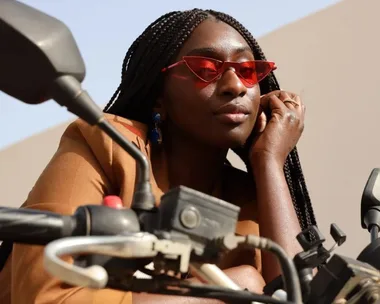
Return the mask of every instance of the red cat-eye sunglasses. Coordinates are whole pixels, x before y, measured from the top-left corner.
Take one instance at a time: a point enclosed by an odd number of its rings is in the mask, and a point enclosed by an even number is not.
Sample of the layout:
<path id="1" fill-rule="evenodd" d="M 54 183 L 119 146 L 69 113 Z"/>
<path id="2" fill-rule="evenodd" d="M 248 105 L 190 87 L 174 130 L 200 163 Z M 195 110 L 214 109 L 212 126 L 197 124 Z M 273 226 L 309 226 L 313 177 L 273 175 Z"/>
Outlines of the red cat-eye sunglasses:
<path id="1" fill-rule="evenodd" d="M 244 82 L 247 87 L 251 87 L 253 86 L 265 78 L 268 74 L 276 69 L 275 63 L 273 62 L 261 60 L 257 60 L 241 62 L 234 62 L 222 61 L 212 58 L 197 56 L 184 56 L 181 61 L 179 61 L 167 67 L 162 69 L 162 73 L 174 67 L 184 63 L 194 75 L 204 82 L 208 83 L 214 81 L 228 69 L 232 68 L 238 76 Z"/>

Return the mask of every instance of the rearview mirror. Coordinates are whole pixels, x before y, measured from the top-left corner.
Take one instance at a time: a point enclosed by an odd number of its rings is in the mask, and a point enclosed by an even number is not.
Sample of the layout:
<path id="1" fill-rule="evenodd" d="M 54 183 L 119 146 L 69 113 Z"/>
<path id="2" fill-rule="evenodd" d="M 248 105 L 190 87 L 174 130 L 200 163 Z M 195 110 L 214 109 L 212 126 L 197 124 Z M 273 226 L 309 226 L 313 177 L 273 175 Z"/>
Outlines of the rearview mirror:
<path id="1" fill-rule="evenodd" d="M 68 27 L 59 20 L 18 1 L 0 0 L 0 90 L 11 96 L 29 104 L 37 104 L 52 98 L 51 92 L 54 81 L 61 75 L 69 75 L 82 82 L 85 76 L 85 65 L 76 43 Z"/>
<path id="2" fill-rule="evenodd" d="M 362 228 L 366 229 L 370 228 L 369 225 L 374 224 L 375 219 L 373 217 L 376 213 L 380 218 L 380 168 L 376 168 L 372 170 L 372 171 L 365 186 L 362 196 L 361 205 L 361 222 Z M 377 212 L 368 212 L 372 210 Z"/>

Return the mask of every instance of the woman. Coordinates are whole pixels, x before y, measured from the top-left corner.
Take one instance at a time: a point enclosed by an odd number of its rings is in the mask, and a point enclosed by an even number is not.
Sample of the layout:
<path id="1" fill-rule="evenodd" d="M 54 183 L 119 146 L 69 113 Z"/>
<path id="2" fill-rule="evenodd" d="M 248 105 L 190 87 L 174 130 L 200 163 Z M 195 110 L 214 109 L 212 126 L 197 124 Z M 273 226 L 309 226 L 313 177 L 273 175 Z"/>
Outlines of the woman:
<path id="1" fill-rule="evenodd" d="M 300 251 L 295 237 L 301 230 L 316 223 L 295 147 L 303 130 L 305 107 L 297 94 L 281 91 L 273 74 L 274 65 L 266 60 L 258 44 L 246 29 L 232 17 L 216 11 L 195 9 L 187 11 L 170 12 L 153 22 L 131 46 L 123 62 L 121 83 L 105 110 L 108 120 L 149 157 L 152 170 L 152 186 L 158 205 L 160 196 L 170 188 L 181 184 L 221 198 L 242 207 L 236 233 L 243 235 L 258 234 L 276 241 L 292 256 Z M 136 173 L 134 160 L 97 129 L 77 119 L 64 133 L 58 150 L 30 193 L 24 207 L 70 214 L 81 204 L 100 203 L 105 195 L 116 194 L 121 197 L 126 207 L 130 207 Z M 2 303 L 149 303 L 163 301 L 170 303 L 215 303 L 215 300 L 187 299 L 166 296 L 126 293 L 110 290 L 91 290 L 67 286 L 45 273 L 42 263 L 42 247 L 15 245 L 12 254 L 0 276 Z M 219 266 L 243 288 L 261 292 L 264 285 L 281 273 L 274 256 L 248 251 L 236 251 L 227 256 Z M 247 165 L 248 174 L 233 168 L 226 163 L 226 153 L 231 147 Z"/>

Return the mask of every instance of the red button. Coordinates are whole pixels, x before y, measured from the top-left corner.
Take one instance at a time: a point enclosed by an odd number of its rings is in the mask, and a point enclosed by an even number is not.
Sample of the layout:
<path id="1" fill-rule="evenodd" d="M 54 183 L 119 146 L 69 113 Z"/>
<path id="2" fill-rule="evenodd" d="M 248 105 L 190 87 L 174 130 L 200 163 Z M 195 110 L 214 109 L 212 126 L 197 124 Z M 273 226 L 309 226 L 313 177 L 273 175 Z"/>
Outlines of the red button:
<path id="1" fill-rule="evenodd" d="M 112 208 L 117 209 L 121 209 L 123 208 L 123 204 L 121 199 L 120 198 L 120 197 L 112 195 L 110 195 L 105 197 L 104 197 L 103 201 L 103 205 Z"/>

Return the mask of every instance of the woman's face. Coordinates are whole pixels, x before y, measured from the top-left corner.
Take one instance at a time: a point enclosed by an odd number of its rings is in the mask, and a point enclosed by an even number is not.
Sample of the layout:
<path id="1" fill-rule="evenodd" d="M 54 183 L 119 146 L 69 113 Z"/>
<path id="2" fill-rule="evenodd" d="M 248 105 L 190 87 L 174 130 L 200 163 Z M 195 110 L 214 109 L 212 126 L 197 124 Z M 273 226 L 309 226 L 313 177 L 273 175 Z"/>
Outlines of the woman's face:
<path id="1" fill-rule="evenodd" d="M 168 70 L 161 104 L 163 116 L 168 123 L 168 128 L 176 128 L 170 132 L 180 132 L 180 134 L 213 146 L 223 148 L 232 148 L 243 145 L 252 131 L 258 114 L 260 97 L 259 84 L 247 88 L 242 81 L 232 69 L 226 69 L 220 78 L 210 83 L 205 83 L 198 79 L 188 68 L 185 64 L 181 64 Z M 243 62 L 255 59 L 246 41 L 235 29 L 223 22 L 207 19 L 197 27 L 181 49 L 176 61 L 180 61 L 183 56 L 201 56 L 214 58 L 223 61 Z"/>

